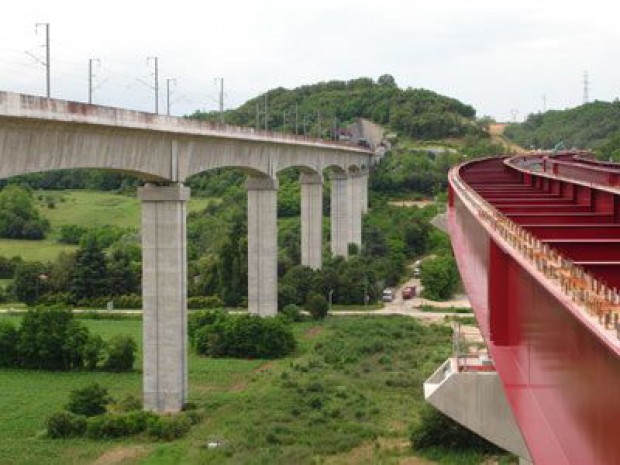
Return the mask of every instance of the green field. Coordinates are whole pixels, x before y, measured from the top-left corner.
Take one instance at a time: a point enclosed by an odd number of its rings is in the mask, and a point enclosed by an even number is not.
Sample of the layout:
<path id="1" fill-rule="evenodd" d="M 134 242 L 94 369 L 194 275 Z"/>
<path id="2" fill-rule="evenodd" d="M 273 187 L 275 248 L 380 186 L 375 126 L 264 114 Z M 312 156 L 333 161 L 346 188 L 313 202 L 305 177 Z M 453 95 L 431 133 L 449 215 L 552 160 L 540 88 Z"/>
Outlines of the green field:
<path id="1" fill-rule="evenodd" d="M 103 192 L 79 190 L 69 190 L 65 191 L 35 191 L 35 196 L 37 207 L 42 214 L 50 221 L 52 230 L 47 239 L 39 241 L 25 240 L 0 239 L 0 256 L 10 257 L 19 256 L 28 261 L 53 261 L 61 253 L 76 250 L 75 246 L 57 243 L 54 237 L 54 231 L 62 225 L 73 224 L 89 226 L 114 225 L 124 227 L 140 228 L 140 201 L 135 197 Z M 211 202 L 219 202 L 219 199 L 207 198 L 195 198 L 188 201 L 188 211 L 197 211 L 203 209 Z M 53 208 L 48 207 L 47 199 L 53 199 Z"/>
<path id="2" fill-rule="evenodd" d="M 156 443 L 143 436 L 127 440 L 99 441 L 85 439 L 51 440 L 43 435 L 45 418 L 64 405 L 69 391 L 95 381 L 108 388 L 114 398 L 128 394 L 141 395 L 141 373 L 114 374 L 97 372 L 59 373 L 0 369 L 0 463 L 8 465 L 89 464 L 111 450 L 125 460 L 111 463 L 160 465 L 173 464 L 290 464 L 409 463 L 423 464 L 428 462 L 404 462 L 414 457 L 408 443 L 408 428 L 415 419 L 422 403 L 422 381 L 450 354 L 450 331 L 445 327 L 426 327 L 411 319 L 400 317 L 329 318 L 323 323 L 299 323 L 294 328 L 301 347 L 294 356 L 277 361 L 214 359 L 190 355 L 190 400 L 206 410 L 207 419 L 182 439 L 171 443 Z M 90 329 L 106 338 L 118 333 L 129 334 L 141 341 L 141 320 L 84 320 Z M 484 459 L 476 454 L 452 455 L 439 463 L 478 464 Z M 208 449 L 206 443 L 212 440 L 221 441 L 221 448 Z"/>

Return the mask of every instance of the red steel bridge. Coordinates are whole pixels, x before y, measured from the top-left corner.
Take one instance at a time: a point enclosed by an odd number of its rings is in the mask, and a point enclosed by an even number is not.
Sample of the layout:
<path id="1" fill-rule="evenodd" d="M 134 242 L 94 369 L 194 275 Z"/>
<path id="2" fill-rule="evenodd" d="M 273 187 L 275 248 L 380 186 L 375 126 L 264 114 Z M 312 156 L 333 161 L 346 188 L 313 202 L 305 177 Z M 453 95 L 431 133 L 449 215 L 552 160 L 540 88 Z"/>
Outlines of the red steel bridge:
<path id="1" fill-rule="evenodd" d="M 620 463 L 620 280 L 620 165 L 595 161 L 585 152 L 565 152 L 557 154 L 542 153 L 474 160 L 453 168 L 450 173 L 448 221 L 452 244 L 464 284 L 511 410 L 534 464 L 615 465 Z"/>

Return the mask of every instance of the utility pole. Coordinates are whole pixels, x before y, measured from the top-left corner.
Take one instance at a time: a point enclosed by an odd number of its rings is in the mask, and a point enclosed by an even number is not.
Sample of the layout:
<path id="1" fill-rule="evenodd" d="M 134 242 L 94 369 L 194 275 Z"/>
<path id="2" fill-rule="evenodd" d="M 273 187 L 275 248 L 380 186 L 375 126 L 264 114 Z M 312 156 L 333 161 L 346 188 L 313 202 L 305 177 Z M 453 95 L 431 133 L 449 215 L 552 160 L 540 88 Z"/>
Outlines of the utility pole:
<path id="1" fill-rule="evenodd" d="M 298 135 L 299 131 L 299 116 L 298 109 L 298 105 L 296 102 L 295 107 L 295 134 Z"/>
<path id="2" fill-rule="evenodd" d="M 147 57 L 147 66 L 151 60 L 154 62 L 154 83 L 155 103 L 155 114 L 159 114 L 159 78 L 158 61 L 158 57 Z"/>
<path id="3" fill-rule="evenodd" d="M 166 111 L 167 116 L 170 116 L 171 103 L 170 100 L 170 84 L 173 83 L 176 85 L 177 81 L 173 78 L 167 78 L 166 81 L 166 95 L 167 109 L 167 113 Z"/>
<path id="4" fill-rule="evenodd" d="M 220 77 L 221 78 L 215 78 L 214 80 L 217 84 L 218 80 L 220 84 L 219 99 L 219 107 L 220 117 L 221 123 L 224 123 L 224 78 Z"/>
<path id="5" fill-rule="evenodd" d="M 586 104 L 589 102 L 589 86 L 590 84 L 589 79 L 588 72 L 587 70 L 583 72 L 583 103 Z"/>
<path id="6" fill-rule="evenodd" d="M 547 110 L 547 98 L 545 94 L 543 94 L 542 99 L 543 112 L 544 114 Z"/>
<path id="7" fill-rule="evenodd" d="M 258 103 L 256 105 L 256 119 L 255 124 L 257 132 L 260 128 L 260 107 Z"/>
<path id="8" fill-rule="evenodd" d="M 93 62 L 98 62 L 96 63 L 100 64 L 100 60 L 96 58 L 90 58 L 88 61 L 88 103 L 92 105 L 93 85 Z"/>
<path id="9" fill-rule="evenodd" d="M 265 94 L 265 130 L 268 131 L 268 122 L 269 118 L 268 109 L 268 96 L 266 92 Z"/>
<path id="10" fill-rule="evenodd" d="M 36 23 L 35 28 L 35 32 L 38 33 L 38 28 L 41 26 L 45 26 L 46 32 L 46 57 L 45 61 L 46 73 L 46 94 L 47 98 L 51 98 L 51 89 L 50 66 L 50 23 Z"/>
<path id="11" fill-rule="evenodd" d="M 517 121 L 517 116 L 519 112 L 519 110 L 517 109 L 511 109 L 510 111 L 512 118 L 513 123 L 516 123 Z"/>

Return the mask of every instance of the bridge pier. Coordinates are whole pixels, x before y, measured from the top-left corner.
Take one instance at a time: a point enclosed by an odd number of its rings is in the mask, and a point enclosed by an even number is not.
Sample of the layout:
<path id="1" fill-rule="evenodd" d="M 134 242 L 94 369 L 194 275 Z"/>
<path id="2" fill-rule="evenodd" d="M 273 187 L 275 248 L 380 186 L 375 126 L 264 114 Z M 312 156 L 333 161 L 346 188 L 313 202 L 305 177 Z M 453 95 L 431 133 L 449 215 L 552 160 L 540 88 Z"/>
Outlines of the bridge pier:
<path id="1" fill-rule="evenodd" d="M 158 412 L 178 412 L 187 400 L 187 303 L 186 299 L 187 279 L 186 224 L 186 203 L 190 196 L 190 189 L 178 184 L 169 186 L 146 185 L 138 190 L 138 195 L 142 202 L 143 322 L 143 399 L 145 409 Z"/>
<path id="2" fill-rule="evenodd" d="M 360 183 L 361 193 L 360 191 L 361 199 L 361 213 L 364 214 L 368 213 L 368 182 L 369 174 L 368 170 L 363 170 L 361 173 Z"/>
<path id="3" fill-rule="evenodd" d="M 301 264 L 314 269 L 320 269 L 322 266 L 322 223 L 323 217 L 322 210 L 323 180 L 320 174 L 302 172 L 300 176 L 301 192 Z"/>
<path id="4" fill-rule="evenodd" d="M 350 232 L 349 219 L 348 180 L 347 174 L 343 172 L 333 172 L 330 177 L 331 181 L 331 249 L 333 256 L 342 256 L 346 258 L 348 255 L 348 244 Z"/>
<path id="5" fill-rule="evenodd" d="M 248 313 L 264 316 L 277 315 L 277 195 L 278 185 L 277 180 L 267 177 L 249 176 L 246 183 L 248 202 Z"/>
<path id="6" fill-rule="evenodd" d="M 362 187 L 362 174 L 359 172 L 350 172 L 348 178 L 347 189 L 347 193 L 349 204 L 348 212 L 349 216 L 349 236 L 348 243 L 352 243 L 357 245 L 361 250 L 362 240 L 362 227 L 361 223 L 362 209 L 362 191 L 364 190 Z"/>

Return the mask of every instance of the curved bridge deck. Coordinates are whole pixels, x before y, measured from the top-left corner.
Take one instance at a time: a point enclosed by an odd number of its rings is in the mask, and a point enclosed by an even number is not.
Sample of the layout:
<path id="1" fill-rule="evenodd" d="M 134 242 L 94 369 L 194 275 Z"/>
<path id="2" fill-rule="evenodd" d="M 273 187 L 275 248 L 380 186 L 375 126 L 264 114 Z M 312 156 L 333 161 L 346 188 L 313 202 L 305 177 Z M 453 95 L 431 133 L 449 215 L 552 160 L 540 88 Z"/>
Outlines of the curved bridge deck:
<path id="1" fill-rule="evenodd" d="M 594 162 L 581 154 L 565 153 L 554 157 L 542 155 L 479 160 L 456 167 L 450 172 L 449 227 L 453 246 L 464 283 L 516 419 L 536 464 L 620 464 L 620 448 L 615 427 L 620 417 L 620 345 L 616 328 L 620 313 L 620 297 L 616 289 L 620 287 L 620 190 L 616 189 L 620 169 L 612 164 Z"/>

